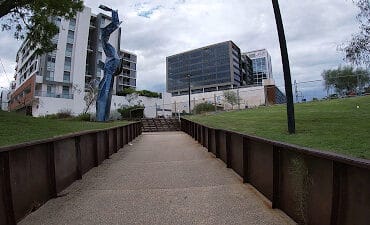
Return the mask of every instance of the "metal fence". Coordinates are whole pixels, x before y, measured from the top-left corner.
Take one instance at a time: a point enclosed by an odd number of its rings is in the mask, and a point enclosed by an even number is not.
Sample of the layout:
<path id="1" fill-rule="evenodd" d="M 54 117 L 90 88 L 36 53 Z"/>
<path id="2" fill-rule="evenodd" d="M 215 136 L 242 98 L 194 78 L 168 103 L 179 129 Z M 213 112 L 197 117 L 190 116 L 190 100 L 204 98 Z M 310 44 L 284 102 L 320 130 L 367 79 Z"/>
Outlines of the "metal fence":
<path id="1" fill-rule="evenodd" d="M 54 138 L 6 147 L 0 148 L 0 225 L 11 224 L 15 224 L 31 212 L 38 208 L 50 199 L 57 197 L 59 193 L 73 183 L 74 181 L 82 179 L 82 175 L 94 167 L 99 166 L 102 162 L 120 149 L 125 145 L 141 134 L 141 123 L 137 122 L 123 126 L 99 130 L 82 132 L 75 134 Z"/>
<path id="2" fill-rule="evenodd" d="M 325 152 L 274 141 L 230 131 L 208 127 L 182 118 L 181 123 L 183 131 L 190 135 L 218 158 L 225 162 L 228 168 L 232 169 L 243 178 L 244 183 L 249 183 L 271 201 L 272 208 L 279 208 L 299 224 L 312 224 L 316 225 L 325 224 L 345 224 L 368 225 L 370 221 L 370 161 L 362 159 L 348 157 L 329 152 Z"/>

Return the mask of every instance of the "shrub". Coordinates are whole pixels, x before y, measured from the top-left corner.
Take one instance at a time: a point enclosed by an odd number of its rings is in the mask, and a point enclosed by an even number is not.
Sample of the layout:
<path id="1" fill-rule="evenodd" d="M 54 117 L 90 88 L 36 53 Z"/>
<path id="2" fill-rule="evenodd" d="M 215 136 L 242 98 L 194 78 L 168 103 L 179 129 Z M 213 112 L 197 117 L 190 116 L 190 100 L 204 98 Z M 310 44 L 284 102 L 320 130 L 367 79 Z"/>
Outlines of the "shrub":
<path id="1" fill-rule="evenodd" d="M 125 96 L 136 93 L 137 95 L 142 96 L 154 98 L 161 98 L 161 93 L 153 92 L 148 90 L 144 90 L 136 91 L 135 89 L 131 88 L 126 88 L 116 94 L 119 96 Z"/>
<path id="2" fill-rule="evenodd" d="M 63 109 L 59 111 L 56 115 L 57 119 L 71 118 L 72 117 L 72 113 L 70 109 Z"/>
<path id="3" fill-rule="evenodd" d="M 122 116 L 121 115 L 118 111 L 111 111 L 110 113 L 109 120 L 114 121 L 121 120 Z"/>
<path id="4" fill-rule="evenodd" d="M 193 109 L 196 114 L 200 114 L 206 112 L 211 112 L 215 110 L 215 106 L 213 104 L 207 103 L 201 103 L 197 105 Z"/>
<path id="5" fill-rule="evenodd" d="M 49 114 L 47 115 L 46 115 L 42 118 L 51 119 L 58 119 L 57 114 Z"/>
<path id="6" fill-rule="evenodd" d="M 116 94 L 119 96 L 124 96 L 135 93 L 136 91 L 135 89 L 131 88 L 126 88 Z"/>
<path id="7" fill-rule="evenodd" d="M 83 121 L 90 121 L 91 119 L 91 114 L 89 113 L 83 113 L 79 114 L 76 118 L 76 120 Z"/>
<path id="8" fill-rule="evenodd" d="M 129 106 L 123 107 L 117 110 L 121 115 L 121 117 L 126 119 L 139 118 L 143 118 L 144 116 L 144 106 L 139 105 L 135 105 L 133 106 Z"/>

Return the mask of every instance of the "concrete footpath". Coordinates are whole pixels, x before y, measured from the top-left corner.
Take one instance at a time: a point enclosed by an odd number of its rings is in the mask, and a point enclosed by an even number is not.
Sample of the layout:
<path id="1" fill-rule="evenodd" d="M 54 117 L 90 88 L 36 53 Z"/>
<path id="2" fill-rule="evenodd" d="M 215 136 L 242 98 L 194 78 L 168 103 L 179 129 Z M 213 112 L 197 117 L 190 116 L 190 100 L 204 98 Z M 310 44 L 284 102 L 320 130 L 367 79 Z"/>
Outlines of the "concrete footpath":
<path id="1" fill-rule="evenodd" d="M 145 133 L 137 138 L 130 146 L 126 146 L 98 167 L 94 168 L 84 175 L 82 180 L 77 181 L 68 188 L 57 198 L 51 200 L 21 221 L 19 224 L 77 225 L 88 224 L 207 224 L 223 224 L 227 225 L 236 224 L 296 224 L 279 210 L 272 210 L 265 199 L 250 186 L 242 183 L 242 179 L 231 170 L 226 168 L 225 164 L 210 154 L 200 145 L 183 132 L 169 132 L 167 133 Z"/>

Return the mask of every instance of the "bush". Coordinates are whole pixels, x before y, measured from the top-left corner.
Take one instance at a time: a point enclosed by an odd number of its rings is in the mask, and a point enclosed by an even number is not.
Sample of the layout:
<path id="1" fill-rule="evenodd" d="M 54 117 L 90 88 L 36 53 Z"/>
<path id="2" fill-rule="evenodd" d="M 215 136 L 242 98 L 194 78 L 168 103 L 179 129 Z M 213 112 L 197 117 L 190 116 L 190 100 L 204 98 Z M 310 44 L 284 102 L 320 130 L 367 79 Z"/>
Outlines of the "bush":
<path id="1" fill-rule="evenodd" d="M 63 109 L 59 111 L 56 115 L 57 119 L 71 118 L 72 117 L 72 113 L 70 109 Z"/>
<path id="2" fill-rule="evenodd" d="M 83 121 L 90 121 L 91 119 L 91 114 L 89 113 L 83 113 L 79 114 L 76 118 L 76 120 Z"/>
<path id="3" fill-rule="evenodd" d="M 46 115 L 42 118 L 49 119 L 58 119 L 57 114 L 49 114 L 47 115 Z"/>
<path id="4" fill-rule="evenodd" d="M 121 120 L 122 116 L 121 115 L 118 111 L 111 111 L 110 113 L 109 120 L 114 121 Z"/>
<path id="5" fill-rule="evenodd" d="M 126 88 L 116 94 L 119 96 L 124 96 L 136 93 L 137 95 L 146 97 L 155 98 L 161 98 L 161 93 L 153 92 L 148 90 L 144 90 L 136 91 L 135 89 L 131 88 Z"/>
<path id="6" fill-rule="evenodd" d="M 207 103 L 201 103 L 197 105 L 196 105 L 193 110 L 196 114 L 200 114 L 202 113 L 215 111 L 215 106 L 213 104 Z"/>
<path id="7" fill-rule="evenodd" d="M 143 90 L 135 92 L 140 96 L 142 96 L 154 98 L 160 98 L 161 96 L 161 94 L 159 93 L 146 90 Z"/>
<path id="8" fill-rule="evenodd" d="M 143 118 L 144 116 L 144 106 L 139 105 L 135 105 L 133 106 L 129 106 L 123 107 L 117 110 L 120 113 L 122 118 L 128 119 L 139 118 Z"/>
<path id="9" fill-rule="evenodd" d="M 131 88 L 126 88 L 116 94 L 119 96 L 124 96 L 135 93 L 136 91 L 135 89 Z"/>

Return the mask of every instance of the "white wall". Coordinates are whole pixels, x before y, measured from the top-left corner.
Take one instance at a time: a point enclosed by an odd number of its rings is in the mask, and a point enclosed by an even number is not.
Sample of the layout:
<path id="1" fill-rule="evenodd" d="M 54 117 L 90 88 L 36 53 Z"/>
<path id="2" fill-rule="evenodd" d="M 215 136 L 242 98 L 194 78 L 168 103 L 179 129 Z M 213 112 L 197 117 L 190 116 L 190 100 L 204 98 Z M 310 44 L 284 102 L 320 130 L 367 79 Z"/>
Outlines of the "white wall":
<path id="1" fill-rule="evenodd" d="M 239 88 L 240 107 L 242 109 L 246 108 L 246 107 L 250 108 L 258 106 L 265 104 L 265 90 L 263 86 L 255 86 L 257 87 Z M 218 106 L 223 107 L 227 110 L 232 108 L 230 104 L 227 103 L 223 96 L 223 91 L 217 91 L 213 92 L 201 93 L 195 94 L 191 94 L 191 109 L 192 111 L 195 105 L 206 102 L 213 104 L 217 104 Z M 176 96 L 172 97 L 171 104 L 172 102 L 172 108 L 173 112 L 178 111 L 183 112 L 181 111 L 189 112 L 188 102 L 188 95 L 183 95 L 181 96 Z M 238 105 L 234 105 L 233 109 L 237 109 L 239 107 Z M 229 91 L 234 91 L 237 95 L 238 90 L 234 89 Z"/>

